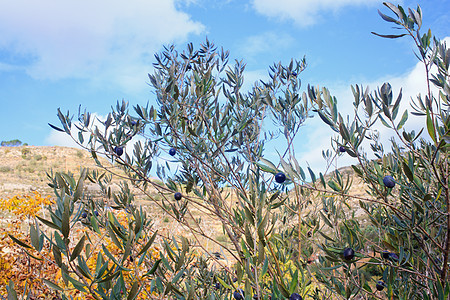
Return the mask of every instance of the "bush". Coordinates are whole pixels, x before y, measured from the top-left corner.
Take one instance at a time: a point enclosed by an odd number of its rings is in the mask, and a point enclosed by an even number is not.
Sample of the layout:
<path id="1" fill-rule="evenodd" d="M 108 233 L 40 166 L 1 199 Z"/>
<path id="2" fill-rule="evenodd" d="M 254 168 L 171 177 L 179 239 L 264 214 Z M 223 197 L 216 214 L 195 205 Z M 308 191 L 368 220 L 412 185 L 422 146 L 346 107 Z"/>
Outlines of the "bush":
<path id="1" fill-rule="evenodd" d="M 5 173 L 7 173 L 11 171 L 12 170 L 11 167 L 7 166 L 0 166 L 0 172 Z"/>
<path id="2" fill-rule="evenodd" d="M 295 293 L 314 299 L 332 298 L 394 298 L 447 299 L 450 290 L 448 272 L 450 207 L 448 149 L 450 133 L 448 69 L 450 64 L 450 50 L 428 32 L 421 36 L 422 13 L 419 7 L 406 14 L 403 7 L 385 3 L 395 17 L 380 14 L 383 19 L 404 29 L 404 33 L 382 37 L 397 38 L 408 35 L 414 40 L 427 73 L 428 94 L 412 102 L 414 114 L 423 118 L 430 139 L 422 139 L 423 130 L 417 133 L 405 130 L 409 112 L 399 112 L 401 93 L 394 98 L 391 85 L 386 83 L 372 93 L 360 86 L 353 87 L 355 116 L 345 117 L 338 112 L 336 98 L 325 88 L 309 88 L 301 93 L 300 76 L 306 65 L 305 60 L 291 61 L 289 65 L 275 64 L 269 68 L 270 81 L 257 83 L 247 94 L 241 91 L 245 64 L 240 61 L 228 66 L 229 54 L 207 40 L 196 51 L 191 43 L 183 53 L 170 46 L 156 56 L 155 73 L 148 76 L 157 96 L 158 107 L 135 105 L 131 114 L 127 102 L 118 103 L 101 126 L 95 126 L 89 112 L 80 113 L 76 125 L 68 114 L 57 113 L 63 127 L 51 126 L 70 135 L 83 147 L 91 152 L 94 160 L 101 166 L 98 155 L 103 155 L 128 175 L 119 192 L 112 191 L 110 176 L 84 170 L 78 179 L 63 173 L 49 174 L 56 197 L 56 207 L 50 211 L 51 220 L 38 217 L 39 221 L 56 231 L 48 237 L 36 225 L 31 225 L 31 247 L 40 250 L 40 240 L 45 239 L 51 244 L 55 262 L 61 270 L 62 282 L 43 281 L 66 298 L 70 290 L 75 289 L 96 299 L 134 298 L 138 296 L 150 299 L 229 299 L 234 291 L 242 289 L 246 299 L 284 299 Z M 344 154 L 357 158 L 359 163 L 352 168 L 364 182 L 369 194 L 365 197 L 350 196 L 351 178 L 337 170 L 329 174 L 317 174 L 309 168 L 301 168 L 295 157 L 295 140 L 303 124 L 314 111 L 338 136 L 333 138 L 336 156 Z M 145 210 L 136 205 L 128 183 L 189 232 L 192 238 L 159 236 Z M 192 210 L 199 210 L 221 222 L 224 238 L 212 239 L 199 218 L 192 218 Z M 392 151 L 386 154 L 373 127 L 378 122 L 392 130 L 397 139 L 392 141 Z M 200 237 L 216 244 L 233 264 L 230 268 L 199 241 Z M 265 147 L 272 141 L 287 148 L 278 147 L 280 162 L 274 163 L 265 158 Z M 85 179 L 100 185 L 104 199 L 97 200 L 84 192 Z M 372 224 L 361 222 L 355 215 L 355 199 Z M 370 159 L 360 145 L 369 139 L 371 152 L 378 160 Z M 94 258 L 92 235 L 100 238 L 101 248 Z M 87 231 L 82 237 L 74 236 L 74 228 L 81 222 Z M 161 244 L 157 257 L 148 253 L 151 245 Z M 160 182 L 152 180 L 150 174 L 155 169 Z M 108 240 L 117 248 L 112 252 L 106 245 Z M 121 212 L 127 216 L 121 222 L 117 217 Z M 315 255 L 319 263 L 307 264 Z M 433 95 L 432 85 L 440 91 Z M 262 127 L 273 122 L 274 128 Z M 430 73 L 434 66 L 438 73 Z"/>
<path id="3" fill-rule="evenodd" d="M 22 144 L 22 142 L 20 140 L 16 139 L 8 141 L 2 141 L 0 145 L 2 146 L 9 147 L 14 147 L 21 146 Z"/>

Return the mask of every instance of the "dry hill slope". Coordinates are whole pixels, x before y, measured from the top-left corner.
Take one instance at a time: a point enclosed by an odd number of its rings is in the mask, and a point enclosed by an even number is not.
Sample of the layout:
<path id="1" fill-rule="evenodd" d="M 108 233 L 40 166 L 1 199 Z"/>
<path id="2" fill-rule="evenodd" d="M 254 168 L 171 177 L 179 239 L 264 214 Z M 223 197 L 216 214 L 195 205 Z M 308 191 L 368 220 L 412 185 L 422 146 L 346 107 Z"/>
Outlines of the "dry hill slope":
<path id="1" fill-rule="evenodd" d="M 24 193 L 36 190 L 47 195 L 53 193 L 47 184 L 49 181 L 45 172 L 56 171 L 69 171 L 75 174 L 79 174 L 80 166 L 91 168 L 96 168 L 95 163 L 91 158 L 88 152 L 80 149 L 52 146 L 53 147 L 39 146 L 23 146 L 19 147 L 0 147 L 0 197 L 8 197 L 20 193 Z"/>
<path id="2" fill-rule="evenodd" d="M 53 191 L 48 185 L 49 180 L 45 174 L 51 170 L 56 171 L 72 172 L 76 178 L 80 171 L 80 166 L 86 167 L 90 169 L 97 168 L 89 152 L 79 149 L 65 147 L 27 146 L 19 147 L 0 147 L 0 198 L 4 198 L 11 197 L 18 194 L 24 194 L 34 191 L 38 191 L 43 195 L 53 195 Z M 179 234 L 185 230 L 176 225 L 172 219 L 170 218 L 153 203 L 149 201 L 147 197 L 136 191 L 136 202 L 144 205 L 153 217 L 154 225 L 159 228 L 161 233 L 170 234 Z M 216 239 L 222 239 L 226 242 L 227 238 L 221 233 L 221 225 L 219 221 L 210 219 L 199 212 L 195 210 L 192 212 L 194 217 L 202 216 L 203 221 L 202 223 Z M 351 194 L 357 196 L 365 196 L 364 185 L 358 178 L 355 178 L 353 171 L 350 167 L 340 168 L 341 173 L 348 174 L 353 177 L 353 183 Z M 359 215 L 363 212 L 359 208 L 358 201 L 352 201 L 354 208 L 358 209 L 356 214 Z"/>

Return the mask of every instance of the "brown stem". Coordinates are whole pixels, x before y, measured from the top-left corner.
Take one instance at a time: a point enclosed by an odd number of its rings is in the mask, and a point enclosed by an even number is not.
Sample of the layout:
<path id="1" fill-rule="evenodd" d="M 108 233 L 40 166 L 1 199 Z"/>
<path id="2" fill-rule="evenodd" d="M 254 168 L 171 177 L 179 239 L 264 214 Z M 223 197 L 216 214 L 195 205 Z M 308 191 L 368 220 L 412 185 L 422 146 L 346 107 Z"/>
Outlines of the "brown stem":
<path id="1" fill-rule="evenodd" d="M 442 286 L 445 286 L 447 276 L 448 268 L 448 264 L 450 248 L 450 200 L 449 183 L 449 179 L 447 178 L 446 186 L 445 187 L 444 185 L 447 210 L 447 232 L 446 241 L 444 247 L 445 247 L 444 254 L 444 259 L 442 272 L 441 276 L 441 280 Z"/>

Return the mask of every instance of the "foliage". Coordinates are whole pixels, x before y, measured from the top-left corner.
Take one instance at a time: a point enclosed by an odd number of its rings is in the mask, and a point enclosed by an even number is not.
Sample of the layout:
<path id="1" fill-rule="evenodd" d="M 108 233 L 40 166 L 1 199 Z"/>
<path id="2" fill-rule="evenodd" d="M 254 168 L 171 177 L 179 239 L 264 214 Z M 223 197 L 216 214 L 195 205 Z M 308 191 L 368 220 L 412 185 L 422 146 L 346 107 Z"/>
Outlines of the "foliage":
<path id="1" fill-rule="evenodd" d="M 30 228 L 31 246 L 21 240 L 22 246 L 41 252 L 44 239 L 50 246 L 54 258 L 43 256 L 60 268 L 62 281 L 43 280 L 66 299 L 74 289 L 96 299 L 133 299 L 139 296 L 148 299 L 229 299 L 235 290 L 243 289 L 246 299 L 285 299 L 295 292 L 305 298 L 446 299 L 450 289 L 448 272 L 450 208 L 448 149 L 450 141 L 450 118 L 448 114 L 450 50 L 428 32 L 421 35 L 422 13 L 420 7 L 406 11 L 402 7 L 384 3 L 396 15 L 392 18 L 380 12 L 381 18 L 403 29 L 405 33 L 379 36 L 391 39 L 409 35 L 414 41 L 427 76 L 428 92 L 412 103 L 413 114 L 423 119 L 429 139 L 422 138 L 423 132 L 406 131 L 408 112 L 399 113 L 402 94 L 394 97 L 391 85 L 386 83 L 372 93 L 360 86 L 352 87 L 354 98 L 354 116 L 343 117 L 337 109 L 337 100 L 326 88 L 309 87 L 301 93 L 300 75 L 306 66 L 304 59 L 285 65 L 278 63 L 269 68 L 270 80 L 257 82 L 249 92 L 242 91 L 245 64 L 240 60 L 229 66 L 229 53 L 206 40 L 196 51 L 191 43 L 180 53 L 172 45 L 156 56 L 155 73 L 148 76 L 157 98 L 157 107 L 136 105 L 130 113 L 127 102 L 117 103 L 105 120 L 94 121 L 89 112 L 79 112 L 78 121 L 58 110 L 61 127 L 50 125 L 53 129 L 69 134 L 81 146 L 90 151 L 97 164 L 105 168 L 106 173 L 83 170 L 78 180 L 66 173 L 49 174 L 57 203 L 49 211 L 50 219 L 39 218 Z M 367 196 L 359 197 L 349 195 L 353 180 L 338 170 L 323 174 L 300 166 L 295 156 L 295 141 L 301 127 L 314 111 L 338 136 L 333 139 L 336 153 L 323 152 L 329 162 L 340 155 L 349 155 L 359 160 L 353 169 L 365 184 Z M 144 208 L 137 206 L 129 185 L 190 233 L 189 237 L 160 236 Z M 194 210 L 220 222 L 228 242 L 211 238 L 200 217 L 195 217 Z M 385 153 L 374 126 L 379 123 L 393 131 L 391 152 Z M 202 243 L 200 239 L 214 243 L 232 264 L 228 266 Z M 103 195 L 101 199 L 92 197 L 83 186 L 87 180 L 100 186 Z M 273 163 L 265 155 L 269 142 L 278 144 L 279 163 Z M 123 169 L 126 179 L 119 190 L 112 188 L 111 175 L 118 174 L 116 168 Z M 109 158 L 114 167 L 101 164 L 99 155 Z M 49 235 L 40 229 L 39 222 L 55 230 Z M 74 232 L 81 222 L 85 230 L 81 236 Z M 363 147 L 367 141 L 375 161 Z M 355 199 L 364 215 L 356 215 Z M 151 249 L 156 243 L 160 245 L 158 256 Z M 313 253 L 319 262 L 309 264 Z M 150 178 L 155 172 L 161 181 Z"/>
<path id="2" fill-rule="evenodd" d="M 290 199 L 285 185 L 274 184 L 272 177 L 263 177 L 262 169 L 277 172 L 279 167 L 262 165 L 264 144 L 282 133 L 289 143 L 291 152 L 294 138 L 310 111 L 306 103 L 297 96 L 300 85 L 299 76 L 307 64 L 304 60 L 293 62 L 288 66 L 277 64 L 270 68 L 272 81 L 256 87 L 247 95 L 241 92 L 245 64 L 238 62 L 232 67 L 228 67 L 228 52 L 220 51 L 207 40 L 197 52 L 190 43 L 186 52 L 179 54 L 174 47 L 169 47 L 157 58 L 156 73 L 149 79 L 156 90 L 159 108 L 135 106 L 136 117 L 129 115 L 126 102 L 120 103 L 100 126 L 94 126 L 89 113 L 79 114 L 77 141 L 91 151 L 98 164 L 97 155 L 104 155 L 127 173 L 132 184 L 170 216 L 190 231 L 196 239 L 200 236 L 218 245 L 236 264 L 234 273 L 195 240 L 180 239 L 163 240 L 164 250 L 159 261 L 152 261 L 147 255 L 146 249 L 156 238 L 150 232 L 150 223 L 144 211 L 133 206 L 133 196 L 125 183 L 119 193 L 112 192 L 104 174 L 86 173 L 77 181 L 57 173 L 52 184 L 57 195 L 57 210 L 52 213 L 52 223 L 46 223 L 62 233 L 62 242 L 54 245 L 62 250 L 69 241 L 71 224 L 78 221 L 83 211 L 89 213 L 87 225 L 93 232 L 105 227 L 109 236 L 123 252 L 121 258 L 107 255 L 113 265 L 107 274 L 100 272 L 96 278 L 73 272 L 77 278 L 72 278 L 69 270 L 66 275 L 75 287 L 96 297 L 119 297 L 118 290 L 128 291 L 131 298 L 146 285 L 143 277 L 149 277 L 152 292 L 179 298 L 205 299 L 205 297 L 227 297 L 241 285 L 249 297 L 254 293 L 262 298 L 287 296 L 301 288 L 304 295 L 310 284 L 297 257 L 299 248 L 288 243 L 297 233 L 294 226 L 288 230 L 283 229 L 296 214 L 277 222 L 278 216 L 288 210 L 283 204 L 299 206 Z M 112 212 L 105 212 L 104 204 L 87 199 L 83 193 L 83 184 L 85 177 L 101 186 L 107 198 L 113 201 L 112 209 L 124 210 L 132 215 L 127 226 L 119 227 Z M 191 217 L 194 207 L 221 220 L 224 232 L 231 242 L 231 246 L 212 239 L 201 226 L 201 219 Z M 149 173 L 160 152 L 167 152 L 175 147 L 180 171 L 170 175 L 169 164 L 158 164 L 156 173 L 164 183 L 160 184 L 150 179 Z M 124 273 L 131 271 L 123 265 L 132 253 L 140 265 L 158 266 L 141 276 L 133 274 L 132 284 L 126 285 L 123 279 Z M 59 111 L 62 127 L 51 126 L 56 130 L 72 134 L 72 120 Z M 268 117 L 283 128 L 277 132 L 261 131 L 261 123 Z M 123 153 L 123 149 L 136 134 L 146 138 L 134 144 L 134 154 Z M 82 262 L 69 258 L 82 256 L 67 254 L 74 269 L 83 269 Z M 288 276 L 281 271 L 288 262 L 298 270 Z M 191 256 L 190 245 L 201 248 L 203 255 L 197 258 Z M 173 193 L 183 192 L 182 199 L 173 199 Z M 101 212 L 102 218 L 95 218 L 93 211 Z M 158 200 L 151 189 L 155 189 L 162 199 Z M 84 132 L 89 133 L 89 140 L 85 141 Z M 280 233 L 285 236 L 284 240 L 278 241 Z M 216 289 L 215 283 L 220 283 L 223 288 Z M 171 251 L 170 243 L 178 250 Z M 211 261 L 220 267 L 217 271 Z"/>
<path id="3" fill-rule="evenodd" d="M 0 145 L 3 146 L 12 147 L 21 146 L 22 144 L 22 142 L 20 140 L 16 139 L 8 141 L 2 141 Z"/>
<path id="4" fill-rule="evenodd" d="M 338 210 L 327 216 L 322 216 L 325 223 L 321 229 L 329 232 L 327 240 L 320 245 L 326 255 L 322 257 L 316 275 L 330 290 L 346 298 L 365 293 L 372 297 L 408 299 L 447 299 L 449 295 L 450 208 L 448 152 L 450 143 L 449 88 L 449 76 L 450 52 L 445 43 L 433 38 L 430 30 L 421 35 L 422 12 L 419 6 L 417 10 L 409 9 L 407 14 L 402 7 L 384 3 L 395 16 L 391 17 L 379 12 L 383 19 L 400 27 L 405 32 L 397 35 L 377 35 L 387 38 L 398 38 L 406 35 L 411 37 L 417 46 L 417 57 L 423 63 L 427 80 L 427 92 L 425 96 L 418 95 L 411 104 L 412 114 L 421 118 L 429 137 L 425 136 L 423 128 L 419 133 L 407 130 L 408 111 L 401 112 L 402 91 L 395 95 L 390 84 L 386 83 L 373 93 L 361 86 L 352 87 L 354 98 L 354 116 L 343 117 L 337 110 L 337 103 L 325 88 L 308 88 L 308 94 L 320 116 L 340 137 L 334 140 L 338 146 L 345 147 L 347 154 L 358 159 L 359 164 L 352 167 L 365 183 L 369 197 L 359 199 L 360 206 L 366 213 L 368 219 L 378 231 L 378 241 L 368 239 L 350 211 Z M 377 266 L 382 274 L 381 279 L 387 288 L 377 293 L 362 272 L 362 265 Z M 386 154 L 374 126 L 377 122 L 393 132 L 391 151 Z M 359 251 L 357 257 L 350 262 L 342 261 L 339 256 L 343 246 L 350 246 Z M 348 197 L 342 188 L 334 188 L 335 199 L 343 201 Z M 361 146 L 365 140 L 369 140 L 371 153 L 378 160 L 372 160 Z M 392 176 L 396 182 L 391 182 L 384 176 Z M 335 223 L 345 225 L 336 227 Z"/>

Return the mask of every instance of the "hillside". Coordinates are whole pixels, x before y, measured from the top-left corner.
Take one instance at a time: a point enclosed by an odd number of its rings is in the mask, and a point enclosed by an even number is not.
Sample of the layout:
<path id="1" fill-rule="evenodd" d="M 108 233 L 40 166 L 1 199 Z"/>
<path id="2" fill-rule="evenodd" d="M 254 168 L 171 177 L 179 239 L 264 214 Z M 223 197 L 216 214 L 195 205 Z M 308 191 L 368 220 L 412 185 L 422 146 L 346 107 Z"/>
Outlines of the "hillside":
<path id="1" fill-rule="evenodd" d="M 45 172 L 52 172 L 61 171 L 74 173 L 76 178 L 80 171 L 80 166 L 92 169 L 98 168 L 88 152 L 80 149 L 53 146 L 49 147 L 41 146 L 22 146 L 20 147 L 0 147 L 0 198 L 4 199 L 19 194 L 28 194 L 33 191 L 38 191 L 44 196 L 48 195 L 53 196 L 53 191 L 48 185 L 49 180 Z M 181 233 L 189 235 L 189 231 L 182 226 L 178 226 L 172 218 L 153 202 L 149 201 L 147 196 L 135 190 L 136 195 L 135 199 L 137 203 L 143 205 L 152 217 L 154 225 L 160 229 L 160 233 L 164 235 L 180 234 Z M 191 217 L 197 218 L 202 217 L 202 227 L 218 240 L 222 240 L 226 243 L 228 239 L 222 232 L 221 226 L 220 222 L 209 217 L 202 212 L 194 208 Z M 344 167 L 339 170 L 346 178 L 348 173 L 352 178 L 354 183 L 350 194 L 356 196 L 365 196 L 364 185 L 360 180 L 354 176 L 353 170 L 349 167 Z M 357 210 L 355 215 L 359 215 L 363 212 L 359 207 L 358 200 L 350 201 Z M 96 190 L 98 186 L 85 182 L 91 192 Z M 305 215 L 316 205 L 314 205 L 303 211 Z M 105 158 L 103 162 L 108 164 Z M 114 180 L 118 184 L 119 179 Z M 157 195 L 155 199 L 161 199 Z M 207 245 L 209 241 L 205 241 Z"/>
<path id="2" fill-rule="evenodd" d="M 55 146 L 21 146 L 19 147 L 0 147 L 0 197 L 5 197 L 10 196 L 16 193 L 21 193 L 35 190 L 48 193 L 52 193 L 51 189 L 47 186 L 48 180 L 46 173 L 52 170 L 55 172 L 59 171 L 70 172 L 78 175 L 81 166 L 91 169 L 99 168 L 96 165 L 89 152 L 81 149 Z M 339 169 L 344 175 L 350 174 L 353 178 L 352 195 L 364 196 L 363 184 L 353 176 L 353 170 L 349 167 L 344 167 Z M 108 164 L 105 158 L 101 162 Z"/>
<path id="3" fill-rule="evenodd" d="M 53 193 L 47 184 L 49 181 L 45 172 L 55 171 L 69 171 L 75 174 L 79 174 L 81 165 L 88 168 L 96 168 L 95 163 L 90 157 L 90 153 L 80 149 L 52 146 L 53 147 L 37 146 L 23 146 L 19 147 L 0 147 L 0 197 L 8 197 L 20 193 L 24 193 L 32 191 L 38 191 L 45 194 Z"/>
<path id="4" fill-rule="evenodd" d="M 74 173 L 76 179 L 80 171 L 80 166 L 91 169 L 98 169 L 89 152 L 84 150 L 66 147 L 50 146 L 22 146 L 20 147 L 0 147 L 0 199 L 8 198 L 20 194 L 29 194 L 33 191 L 37 191 L 44 196 L 54 196 L 53 190 L 48 186 L 49 180 L 46 173 L 51 171 L 56 172 L 61 171 Z M 133 190 L 136 196 L 135 199 L 136 203 L 144 206 L 149 214 L 152 218 L 154 226 L 159 229 L 159 234 L 167 236 L 181 234 L 189 234 L 188 230 L 182 226 L 178 226 L 173 219 L 168 217 L 167 213 L 163 212 L 161 208 L 152 202 L 148 201 L 148 197 L 144 195 L 139 191 Z M 209 233 L 219 239 L 226 239 L 224 235 L 220 233 L 221 227 L 219 221 L 215 221 L 208 218 L 195 209 L 192 211 L 193 217 L 203 217 L 203 224 Z M 86 181 L 85 183 L 91 194 L 98 190 L 98 186 Z M 98 158 L 106 165 L 109 165 L 106 159 Z M 115 178 L 112 183 L 118 183 L 122 180 Z M 155 198 L 160 199 L 157 195 Z M 4 216 L 0 212 L 0 216 Z"/>

